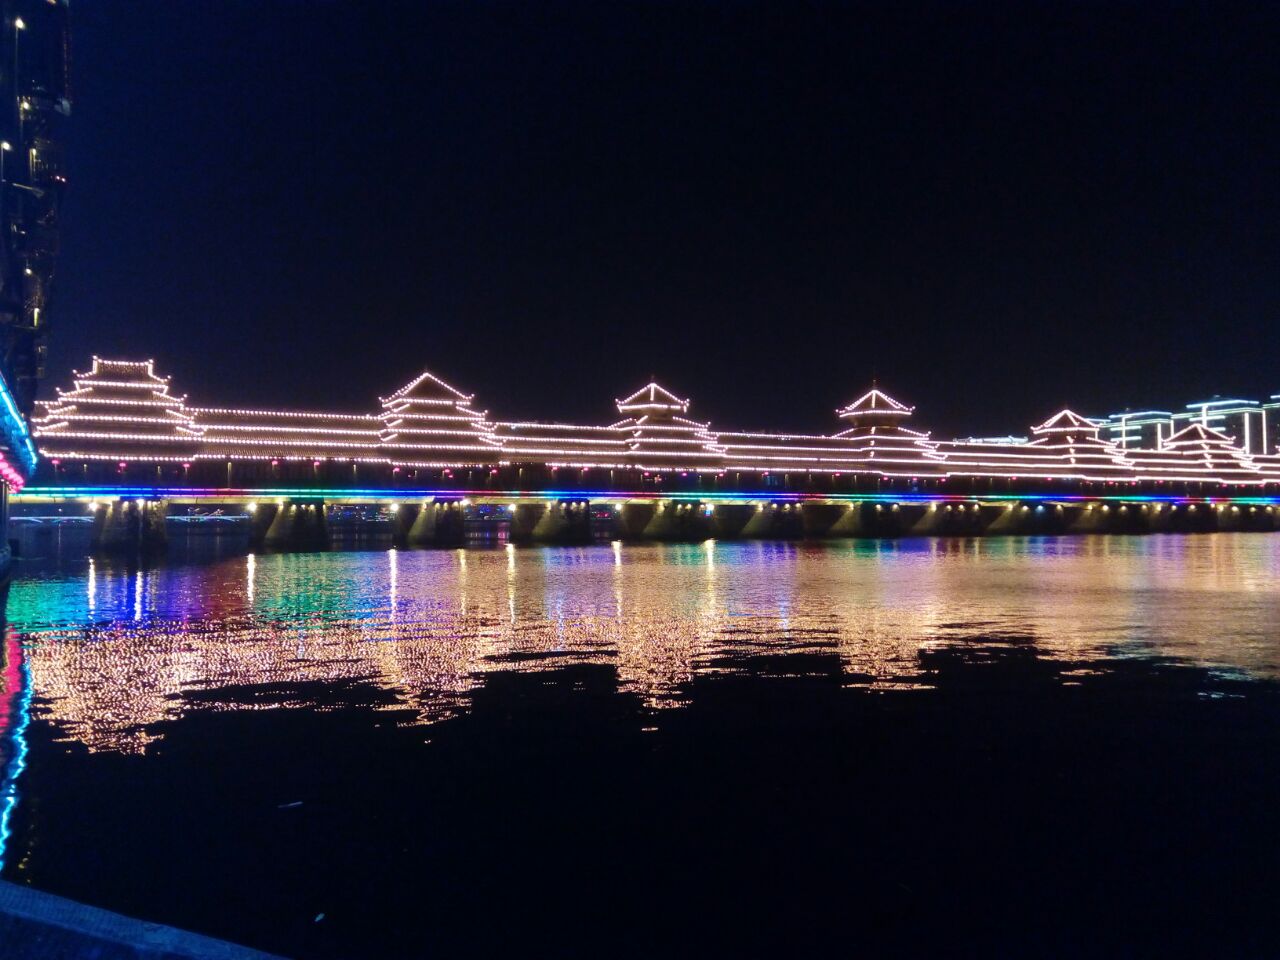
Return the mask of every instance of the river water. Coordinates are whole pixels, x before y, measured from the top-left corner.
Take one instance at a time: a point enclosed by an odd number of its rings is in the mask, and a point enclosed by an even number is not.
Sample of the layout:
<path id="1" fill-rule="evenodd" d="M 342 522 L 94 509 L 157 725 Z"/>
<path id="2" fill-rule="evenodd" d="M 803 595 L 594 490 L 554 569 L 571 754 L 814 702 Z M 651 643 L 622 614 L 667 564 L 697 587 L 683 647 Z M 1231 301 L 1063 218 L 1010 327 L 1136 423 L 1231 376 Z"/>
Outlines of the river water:
<path id="1" fill-rule="evenodd" d="M 569 956 L 774 955 L 865 946 L 899 953 L 1152 954 L 1184 949 L 1272 956 L 1280 929 L 1273 901 L 1280 877 L 1280 536 L 1229 535 L 872 541 L 823 544 L 737 543 L 173 558 L 152 567 L 52 557 L 24 560 L 10 589 L 0 693 L 3 877 L 102 906 L 297 957 L 415 957 L 457 952 Z"/>

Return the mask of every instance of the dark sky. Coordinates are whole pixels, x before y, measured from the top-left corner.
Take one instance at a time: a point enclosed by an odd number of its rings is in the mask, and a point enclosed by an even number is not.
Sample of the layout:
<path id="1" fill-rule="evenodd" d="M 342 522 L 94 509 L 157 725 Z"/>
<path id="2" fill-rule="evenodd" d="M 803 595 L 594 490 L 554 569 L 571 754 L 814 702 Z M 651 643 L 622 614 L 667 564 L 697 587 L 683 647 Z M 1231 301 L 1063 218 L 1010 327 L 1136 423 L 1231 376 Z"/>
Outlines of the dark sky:
<path id="1" fill-rule="evenodd" d="M 87 0 L 72 7 L 75 110 L 50 374 L 56 384 L 91 354 L 154 359 L 196 403 L 366 409 L 425 366 L 468 390 L 496 416 L 608 421 L 614 400 L 655 374 L 719 426 L 831 430 L 834 407 L 861 393 L 873 375 L 939 433 L 1018 432 L 1064 403 L 1096 415 L 1125 407 L 1179 405 L 1215 393 L 1260 396 L 1280 390 L 1280 4 L 1024 3 L 562 3 Z"/>

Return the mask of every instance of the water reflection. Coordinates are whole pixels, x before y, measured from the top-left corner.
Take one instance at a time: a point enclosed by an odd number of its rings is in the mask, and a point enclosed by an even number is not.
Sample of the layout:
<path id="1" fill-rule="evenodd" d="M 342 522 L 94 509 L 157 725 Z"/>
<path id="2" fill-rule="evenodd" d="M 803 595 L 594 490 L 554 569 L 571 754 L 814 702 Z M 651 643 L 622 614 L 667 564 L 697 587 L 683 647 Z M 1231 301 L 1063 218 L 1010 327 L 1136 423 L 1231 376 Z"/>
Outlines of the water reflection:
<path id="1" fill-rule="evenodd" d="M 325 705 L 306 694 L 258 696 L 252 691 L 319 681 L 361 681 L 386 691 L 385 710 L 410 708 L 416 723 L 430 723 L 466 709 L 477 687 L 495 670 L 539 671 L 583 662 L 615 669 L 620 688 L 654 709 L 683 706 L 694 677 L 751 669 L 744 658 L 759 654 L 825 654 L 836 657 L 847 684 L 910 688 L 933 683 L 923 655 L 981 637 L 1033 640 L 1040 656 L 1066 660 L 1136 657 L 1183 661 L 1258 677 L 1280 676 L 1280 612 L 1273 587 L 1280 569 L 1280 538 L 1243 535 L 1189 537 L 870 541 L 826 545 L 743 543 L 425 552 L 387 552 L 246 556 L 213 563 L 139 569 L 97 561 L 75 571 L 15 580 L 8 606 L 10 624 L 23 643 L 35 695 L 62 734 L 93 749 L 140 753 L 158 735 L 152 725 L 191 710 L 244 710 Z"/>
<path id="2" fill-rule="evenodd" d="M 18 782 L 25 768 L 27 756 L 26 730 L 30 720 L 32 693 L 31 667 L 24 657 L 22 648 L 12 634 L 6 634 L 0 641 L 0 870 L 4 867 L 11 828 L 11 819 L 18 802 Z"/>

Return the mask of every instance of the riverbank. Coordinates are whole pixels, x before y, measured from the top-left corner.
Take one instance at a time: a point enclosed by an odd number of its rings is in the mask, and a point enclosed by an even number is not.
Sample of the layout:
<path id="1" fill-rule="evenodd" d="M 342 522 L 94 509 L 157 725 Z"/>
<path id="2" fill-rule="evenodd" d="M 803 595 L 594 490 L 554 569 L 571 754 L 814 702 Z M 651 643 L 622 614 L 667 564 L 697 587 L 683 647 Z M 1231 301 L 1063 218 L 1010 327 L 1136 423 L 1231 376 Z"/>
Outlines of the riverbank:
<path id="1" fill-rule="evenodd" d="M 75 960 L 90 957 L 94 960 L 282 960 L 276 956 L 160 924 L 149 923 L 0 880 L 0 947 L 6 960 Z"/>

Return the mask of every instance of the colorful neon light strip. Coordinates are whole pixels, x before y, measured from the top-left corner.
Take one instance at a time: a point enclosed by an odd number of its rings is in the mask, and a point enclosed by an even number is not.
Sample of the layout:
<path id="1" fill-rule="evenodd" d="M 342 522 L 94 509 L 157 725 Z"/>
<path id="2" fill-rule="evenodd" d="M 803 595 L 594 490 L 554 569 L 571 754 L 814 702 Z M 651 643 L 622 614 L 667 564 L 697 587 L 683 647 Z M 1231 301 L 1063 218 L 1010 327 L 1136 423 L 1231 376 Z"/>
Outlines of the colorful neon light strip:
<path id="1" fill-rule="evenodd" d="M 322 488 L 246 488 L 107 486 L 27 487 L 13 498 L 15 502 L 79 501 L 124 499 L 236 501 L 243 500 L 291 500 L 349 502 L 457 501 L 463 499 L 488 503 L 535 501 L 670 501 L 680 503 L 730 503 L 753 502 L 792 503 L 854 503 L 859 502 L 915 504 L 944 503 L 1130 503 L 1280 505 L 1280 496 L 1197 496 L 1164 494 L 992 493 L 981 494 L 893 493 L 795 493 L 771 491 L 716 492 L 712 491 L 538 490 Z"/>
<path id="2" fill-rule="evenodd" d="M 36 450 L 25 420 L 19 411 L 6 381 L 0 376 L 0 401 L 3 405 L 4 433 L 10 448 L 28 474 L 35 470 L 37 459 Z"/>
<path id="3" fill-rule="evenodd" d="M 24 657 L 16 639 L 9 639 L 9 670 L 6 679 L 9 689 L 17 691 L 8 719 L 11 755 L 0 783 L 0 869 L 3 869 L 6 846 L 11 834 L 10 820 L 19 798 L 17 783 L 26 765 L 28 749 L 26 731 L 30 719 L 33 689 L 30 665 Z"/>

